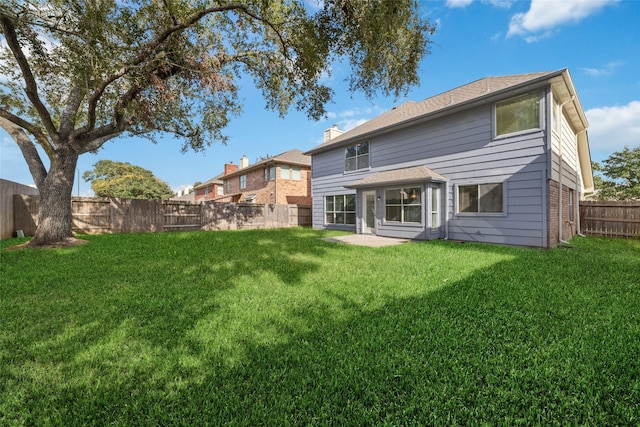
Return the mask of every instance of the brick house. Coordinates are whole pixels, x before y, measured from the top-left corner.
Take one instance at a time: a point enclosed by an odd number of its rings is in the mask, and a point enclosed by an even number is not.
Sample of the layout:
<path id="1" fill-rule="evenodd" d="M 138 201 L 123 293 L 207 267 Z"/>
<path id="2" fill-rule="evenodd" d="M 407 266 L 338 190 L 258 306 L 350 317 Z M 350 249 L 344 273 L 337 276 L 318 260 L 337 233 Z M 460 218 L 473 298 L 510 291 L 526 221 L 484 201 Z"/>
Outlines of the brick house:
<path id="1" fill-rule="evenodd" d="M 219 198 L 224 195 L 224 186 L 223 177 L 238 170 L 239 166 L 237 164 L 229 163 L 224 165 L 224 172 L 210 179 L 209 180 L 194 187 L 195 201 L 198 202 L 207 201 Z"/>
<path id="2" fill-rule="evenodd" d="M 311 205 L 311 157 L 304 154 L 297 148 L 250 165 L 246 156 L 241 159 L 239 165 L 231 163 L 225 165 L 224 172 L 209 180 L 195 187 L 196 201 L 207 201 L 267 204 L 290 204 Z"/>

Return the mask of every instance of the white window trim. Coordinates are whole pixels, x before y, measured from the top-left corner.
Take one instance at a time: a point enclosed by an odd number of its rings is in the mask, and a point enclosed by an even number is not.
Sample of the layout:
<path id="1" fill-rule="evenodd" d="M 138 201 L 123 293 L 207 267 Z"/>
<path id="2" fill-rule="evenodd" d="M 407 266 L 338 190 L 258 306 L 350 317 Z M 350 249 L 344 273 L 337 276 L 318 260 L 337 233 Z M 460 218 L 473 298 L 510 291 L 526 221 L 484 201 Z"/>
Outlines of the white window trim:
<path id="1" fill-rule="evenodd" d="M 424 197 L 425 193 L 425 189 L 423 185 L 418 184 L 412 185 L 408 184 L 401 187 L 388 187 L 383 190 L 383 200 L 382 200 L 384 211 L 383 220 L 383 224 L 397 225 L 405 227 L 418 226 L 424 226 L 425 222 L 425 201 Z M 386 200 L 386 191 L 393 190 L 402 190 L 409 188 L 420 188 L 420 206 L 421 210 L 420 215 L 420 222 L 410 222 L 404 221 L 404 211 L 401 209 L 403 220 L 401 221 L 396 221 L 388 220 L 386 216 L 386 209 L 387 205 Z M 406 206 L 413 206 L 411 205 L 399 205 L 403 207 Z"/>
<path id="2" fill-rule="evenodd" d="M 349 196 L 357 197 L 357 195 L 351 193 L 349 194 L 330 194 L 324 195 L 322 199 L 323 207 L 323 222 L 325 226 L 346 226 L 351 227 L 356 226 L 358 218 L 357 217 L 357 199 L 355 200 L 356 206 L 354 211 L 350 211 L 346 210 L 347 204 L 346 197 Z M 334 216 L 336 212 L 343 212 L 345 216 L 345 223 L 327 222 L 326 217 L 328 212 L 334 212 Z M 335 198 L 340 196 L 344 197 L 344 204 L 345 210 L 341 211 L 335 211 Z M 326 206 L 326 197 L 334 197 L 334 211 L 327 211 Z M 346 222 L 346 217 L 347 213 L 353 213 L 355 216 L 355 223 L 351 224 Z"/>
<path id="3" fill-rule="evenodd" d="M 239 178 L 239 186 L 241 190 L 246 189 L 247 183 L 247 175 L 245 174 L 246 175 L 241 175 Z M 243 186 L 243 181 L 244 181 L 244 185 Z M 244 180 L 243 179 L 244 177 Z"/>
<path id="4" fill-rule="evenodd" d="M 344 152 L 343 159 L 344 163 L 343 172 L 345 174 L 359 173 L 371 170 L 371 143 L 369 139 L 364 141 L 358 142 L 346 145 L 344 148 Z M 365 168 L 358 168 L 351 170 L 346 170 L 346 161 L 347 159 L 346 154 L 347 148 L 354 145 L 360 144 L 363 143 L 368 143 L 368 150 L 369 150 L 367 154 L 368 158 L 368 166 Z M 356 156 L 356 165 L 357 163 L 358 156 Z"/>
<path id="5" fill-rule="evenodd" d="M 462 181 L 455 184 L 453 189 L 454 191 L 453 198 L 454 196 L 454 215 L 461 217 L 503 217 L 507 216 L 507 180 L 476 180 L 472 181 Z M 503 208 L 503 212 L 459 212 L 459 186 L 480 185 L 485 184 L 502 184 L 503 194 L 502 200 Z"/>
<path id="6" fill-rule="evenodd" d="M 536 91 L 534 92 L 527 92 L 512 96 L 508 98 L 495 101 L 492 105 L 492 131 L 493 139 L 496 140 L 532 133 L 543 131 L 544 109 L 543 111 L 544 99 L 540 91 Z M 504 134 L 497 135 L 497 104 L 501 102 L 507 101 L 510 99 L 515 98 L 534 93 L 538 94 L 538 127 Z"/>

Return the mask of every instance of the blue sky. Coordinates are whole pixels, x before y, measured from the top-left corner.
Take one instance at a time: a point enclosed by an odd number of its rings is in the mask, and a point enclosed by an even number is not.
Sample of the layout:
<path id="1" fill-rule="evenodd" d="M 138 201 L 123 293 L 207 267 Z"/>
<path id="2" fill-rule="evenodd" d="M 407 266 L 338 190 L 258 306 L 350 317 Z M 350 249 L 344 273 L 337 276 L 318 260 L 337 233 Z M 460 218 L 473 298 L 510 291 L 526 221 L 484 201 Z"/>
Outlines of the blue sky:
<path id="1" fill-rule="evenodd" d="M 593 161 L 601 161 L 625 146 L 637 147 L 640 143 L 640 2 L 608 0 L 542 0 L 521 1 L 499 0 L 421 1 L 421 13 L 437 25 L 430 54 L 421 62 L 421 83 L 401 99 L 378 97 L 368 101 L 360 94 L 345 93 L 344 78 L 350 70 L 339 64 L 335 65 L 329 83 L 335 91 L 334 101 L 327 106 L 328 117 L 317 122 L 309 121 L 304 114 L 292 111 L 284 118 L 264 108 L 265 102 L 248 81 L 244 82 L 240 95 L 244 102 L 244 111 L 224 132 L 231 138 L 226 146 L 215 142 L 203 153 L 180 153 L 180 142 L 170 136 L 160 138 L 155 145 L 147 140 L 121 137 L 108 142 L 98 153 L 81 155 L 78 168 L 81 175 L 100 159 L 128 162 L 150 170 L 177 191 L 198 181 L 205 181 L 222 172 L 224 163 L 237 162 L 245 154 L 252 163 L 265 154 L 275 155 L 296 148 L 307 151 L 322 142 L 323 131 L 336 123 L 341 130 L 348 130 L 408 100 L 419 101 L 483 77 L 556 70 L 568 67 L 589 123 L 590 148 Z M 33 185 L 33 180 L 17 147 L 7 133 L 0 129 L 0 178 Z M 74 194 L 91 195 L 90 183 L 82 181 L 74 189 Z"/>

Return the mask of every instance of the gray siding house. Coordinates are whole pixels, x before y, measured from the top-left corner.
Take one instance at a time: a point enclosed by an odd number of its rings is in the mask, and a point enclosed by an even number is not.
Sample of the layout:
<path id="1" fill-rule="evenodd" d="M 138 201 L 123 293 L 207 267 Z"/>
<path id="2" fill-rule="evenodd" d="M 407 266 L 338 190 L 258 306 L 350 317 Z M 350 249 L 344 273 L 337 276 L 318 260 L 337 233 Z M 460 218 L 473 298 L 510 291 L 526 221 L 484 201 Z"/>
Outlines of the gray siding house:
<path id="1" fill-rule="evenodd" d="M 347 132 L 342 132 L 335 127 L 325 131 L 325 142 L 306 153 L 312 156 L 313 227 L 323 229 L 335 229 L 420 240 L 445 239 L 549 248 L 569 239 L 580 230 L 578 202 L 583 195 L 594 190 L 587 133 L 588 124 L 568 70 L 484 78 L 419 102 L 407 102 Z"/>

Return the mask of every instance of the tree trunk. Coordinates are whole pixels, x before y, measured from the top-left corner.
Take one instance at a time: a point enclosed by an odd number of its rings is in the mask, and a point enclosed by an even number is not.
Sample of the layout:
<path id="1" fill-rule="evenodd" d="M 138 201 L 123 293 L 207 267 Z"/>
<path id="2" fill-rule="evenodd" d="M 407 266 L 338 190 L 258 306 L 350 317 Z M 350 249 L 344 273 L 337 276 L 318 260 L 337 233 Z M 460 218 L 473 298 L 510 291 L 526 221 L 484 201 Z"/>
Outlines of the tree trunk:
<path id="1" fill-rule="evenodd" d="M 40 194 L 40 202 L 37 227 L 34 238 L 29 244 L 33 247 L 55 245 L 70 241 L 73 237 L 72 226 L 72 214 L 71 197 L 78 158 L 78 154 L 71 152 L 58 153 L 52 161 L 48 174 L 38 189 Z"/>

